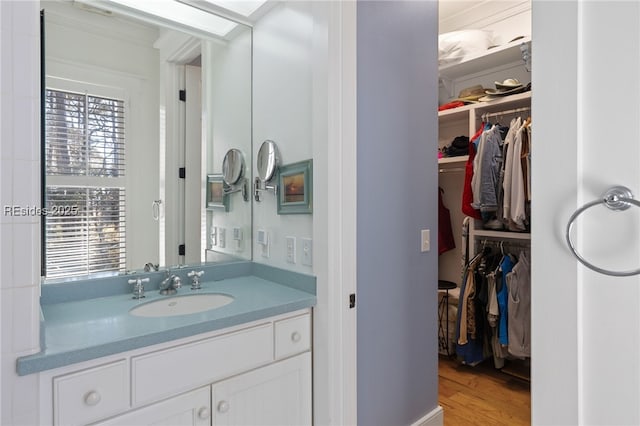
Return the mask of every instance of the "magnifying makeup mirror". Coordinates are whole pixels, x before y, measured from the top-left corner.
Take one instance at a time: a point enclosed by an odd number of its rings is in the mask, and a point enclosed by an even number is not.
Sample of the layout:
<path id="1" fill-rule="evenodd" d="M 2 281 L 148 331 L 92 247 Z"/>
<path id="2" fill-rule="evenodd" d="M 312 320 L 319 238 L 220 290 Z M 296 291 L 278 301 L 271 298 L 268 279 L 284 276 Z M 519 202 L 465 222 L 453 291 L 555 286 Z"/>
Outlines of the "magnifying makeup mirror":
<path id="1" fill-rule="evenodd" d="M 234 148 L 229 150 L 228 150 L 224 157 L 222 171 L 224 183 L 226 184 L 225 194 L 230 194 L 242 191 L 244 201 L 248 201 L 247 186 L 246 179 L 244 178 L 245 166 L 244 156 L 240 150 Z"/>
<path id="2" fill-rule="evenodd" d="M 279 162 L 279 153 L 275 142 L 271 140 L 265 140 L 262 144 L 258 152 L 257 159 L 257 165 L 258 175 L 255 179 L 254 184 L 254 197 L 257 202 L 261 201 L 260 196 L 260 191 L 272 191 L 277 195 L 277 185 L 268 185 L 274 177 L 278 168 Z"/>

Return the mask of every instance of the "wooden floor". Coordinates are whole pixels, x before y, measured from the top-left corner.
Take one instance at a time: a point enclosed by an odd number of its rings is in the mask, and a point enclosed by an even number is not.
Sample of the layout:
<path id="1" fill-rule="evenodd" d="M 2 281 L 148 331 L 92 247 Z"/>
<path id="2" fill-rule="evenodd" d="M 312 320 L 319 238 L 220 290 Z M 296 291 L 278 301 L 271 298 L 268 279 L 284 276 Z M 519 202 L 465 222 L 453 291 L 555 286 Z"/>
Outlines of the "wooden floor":
<path id="1" fill-rule="evenodd" d="M 475 367 L 463 365 L 452 359 L 440 356 L 439 363 L 439 403 L 444 409 L 444 426 L 470 425 L 487 426 L 509 425 L 507 426 L 530 425 L 530 382 L 512 376 L 495 369 L 490 359 Z"/>

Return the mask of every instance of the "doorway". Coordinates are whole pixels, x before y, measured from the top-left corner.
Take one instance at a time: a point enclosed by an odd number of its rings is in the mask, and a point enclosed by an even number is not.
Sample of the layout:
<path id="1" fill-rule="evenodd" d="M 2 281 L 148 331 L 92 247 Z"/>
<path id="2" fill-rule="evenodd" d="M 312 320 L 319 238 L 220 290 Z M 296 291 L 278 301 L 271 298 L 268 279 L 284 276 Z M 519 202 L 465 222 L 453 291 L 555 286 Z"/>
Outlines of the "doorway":
<path id="1" fill-rule="evenodd" d="M 527 294 L 522 299 L 530 310 L 531 274 L 530 167 L 530 149 L 522 151 L 522 135 L 526 135 L 528 148 L 532 131 L 523 124 L 531 122 L 531 1 L 492 1 L 474 2 L 439 0 L 439 110 L 438 114 L 439 216 L 439 311 L 439 403 L 444 409 L 445 424 L 454 424 L 469 415 L 469 406 L 487 418 L 487 424 L 529 424 L 531 415 L 530 384 L 531 342 L 528 330 L 525 344 L 520 342 L 522 333 L 507 328 L 507 319 L 530 331 L 530 312 L 516 316 L 520 306 L 508 313 L 507 302 L 518 288 Z M 482 180 L 491 180 L 492 194 L 478 193 Z M 514 264 L 522 281 L 506 282 Z M 512 194 L 524 197 L 515 204 Z M 517 401 L 506 407 L 504 400 Z M 493 173 L 487 177 L 480 170 Z M 522 214 L 512 214 L 521 207 Z"/>

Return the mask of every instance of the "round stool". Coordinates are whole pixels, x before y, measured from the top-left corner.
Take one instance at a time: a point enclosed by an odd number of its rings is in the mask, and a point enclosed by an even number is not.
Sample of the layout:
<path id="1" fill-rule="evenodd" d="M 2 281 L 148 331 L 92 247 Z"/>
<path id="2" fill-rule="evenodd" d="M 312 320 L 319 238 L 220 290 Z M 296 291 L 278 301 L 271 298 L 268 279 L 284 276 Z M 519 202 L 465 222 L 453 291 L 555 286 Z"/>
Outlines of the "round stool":
<path id="1" fill-rule="evenodd" d="M 438 327 L 439 347 L 441 349 L 445 349 L 447 356 L 451 356 L 449 349 L 449 320 L 448 316 L 449 308 L 449 290 L 455 289 L 457 285 L 450 281 L 442 280 L 438 280 L 438 291 L 442 290 L 445 292 L 440 300 L 438 306 L 438 319 L 439 323 Z M 445 327 L 442 323 L 444 317 L 445 323 Z"/>

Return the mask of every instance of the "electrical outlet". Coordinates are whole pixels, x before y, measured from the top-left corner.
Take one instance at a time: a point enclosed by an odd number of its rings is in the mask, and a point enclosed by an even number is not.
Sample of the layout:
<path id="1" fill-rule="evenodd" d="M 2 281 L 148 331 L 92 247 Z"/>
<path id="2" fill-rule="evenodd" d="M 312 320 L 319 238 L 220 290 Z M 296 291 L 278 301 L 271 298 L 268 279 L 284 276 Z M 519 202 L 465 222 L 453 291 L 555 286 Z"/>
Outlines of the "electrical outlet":
<path id="1" fill-rule="evenodd" d="M 286 237 L 286 261 L 289 263 L 295 264 L 296 262 L 296 237 Z"/>
<path id="2" fill-rule="evenodd" d="M 302 238 L 301 241 L 302 249 L 302 253 L 301 264 L 307 266 L 312 266 L 312 239 L 308 238 Z"/>
<path id="3" fill-rule="evenodd" d="M 219 227 L 218 230 L 218 247 L 223 248 L 225 248 L 226 244 L 226 229 L 222 227 Z"/>

